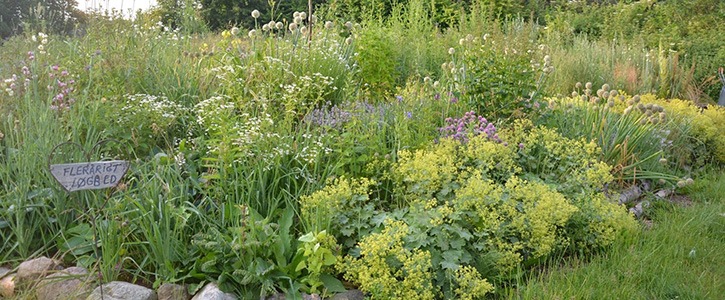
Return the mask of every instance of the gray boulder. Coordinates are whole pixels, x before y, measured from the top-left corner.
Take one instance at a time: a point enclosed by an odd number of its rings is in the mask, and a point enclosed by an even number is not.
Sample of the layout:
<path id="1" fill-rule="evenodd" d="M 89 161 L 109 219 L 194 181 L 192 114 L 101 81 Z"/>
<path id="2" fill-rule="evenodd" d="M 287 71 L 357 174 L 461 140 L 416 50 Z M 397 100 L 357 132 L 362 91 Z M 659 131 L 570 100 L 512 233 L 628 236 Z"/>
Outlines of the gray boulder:
<path id="1" fill-rule="evenodd" d="M 152 290 L 145 287 L 125 282 L 117 281 L 113 281 L 96 288 L 93 291 L 86 299 L 87 300 L 157 300 L 157 294 Z"/>
<path id="2" fill-rule="evenodd" d="M 363 292 L 359 290 L 355 289 L 353 290 L 349 290 L 345 292 L 336 294 L 330 299 L 332 300 L 364 300 L 365 296 Z"/>
<path id="3" fill-rule="evenodd" d="M 87 297 L 91 293 L 90 279 L 88 270 L 78 267 L 72 267 L 50 275 L 41 280 L 35 292 L 37 300 L 63 300 L 82 299 Z"/>
<path id="4" fill-rule="evenodd" d="M 209 283 L 199 292 L 191 300 L 237 300 L 237 297 L 231 294 L 222 292 L 215 283 Z"/>
<path id="5" fill-rule="evenodd" d="M 35 259 L 29 260 L 24 262 L 19 265 L 16 277 L 16 282 L 19 287 L 26 287 L 31 285 L 39 279 L 44 277 L 52 272 L 58 268 L 58 264 L 53 260 L 46 257 L 40 257 Z"/>
<path id="6" fill-rule="evenodd" d="M 165 283 L 160 286 L 157 291 L 158 296 L 158 300 L 188 300 L 190 297 L 186 287 L 182 285 Z"/>

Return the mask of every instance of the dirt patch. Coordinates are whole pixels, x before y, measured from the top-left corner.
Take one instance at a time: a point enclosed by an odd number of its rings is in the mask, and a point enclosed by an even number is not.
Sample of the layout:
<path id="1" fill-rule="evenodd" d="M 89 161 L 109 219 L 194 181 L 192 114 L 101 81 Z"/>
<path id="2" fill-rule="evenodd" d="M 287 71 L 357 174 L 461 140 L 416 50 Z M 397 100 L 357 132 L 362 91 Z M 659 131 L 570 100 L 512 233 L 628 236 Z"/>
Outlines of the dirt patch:
<path id="1" fill-rule="evenodd" d="M 691 198 L 685 195 L 681 195 L 673 194 L 674 195 L 670 195 L 665 199 L 668 201 L 675 204 L 679 205 L 683 207 L 689 207 L 693 205 L 694 203 Z"/>

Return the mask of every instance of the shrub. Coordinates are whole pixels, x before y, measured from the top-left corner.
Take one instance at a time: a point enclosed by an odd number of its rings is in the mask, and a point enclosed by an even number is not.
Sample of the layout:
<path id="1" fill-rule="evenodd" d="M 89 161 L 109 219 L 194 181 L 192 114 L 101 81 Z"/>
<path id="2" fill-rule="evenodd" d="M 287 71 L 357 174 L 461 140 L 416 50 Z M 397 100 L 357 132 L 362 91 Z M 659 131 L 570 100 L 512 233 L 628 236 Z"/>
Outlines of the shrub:
<path id="1" fill-rule="evenodd" d="M 506 118 L 515 114 L 519 116 L 528 112 L 534 107 L 541 78 L 537 78 L 536 70 L 532 64 L 527 49 L 497 49 L 488 44 L 483 44 L 477 45 L 478 39 L 462 40 L 463 49 L 449 48 L 452 60 L 442 65 L 443 71 L 444 84 L 448 85 L 450 92 L 460 96 L 460 100 L 466 103 L 480 113 L 494 119 L 499 118 Z M 548 56 L 543 68 L 545 74 L 553 71 Z"/>
<path id="2" fill-rule="evenodd" d="M 396 42 L 392 38 L 386 28 L 375 24 L 368 24 L 364 31 L 360 32 L 358 37 L 355 41 L 356 50 L 360 53 L 356 58 L 356 62 L 360 69 L 360 78 L 362 78 L 363 89 L 368 92 L 370 100 L 374 101 L 379 98 L 389 96 L 392 92 L 397 84 L 402 84 L 398 80 L 394 50 Z"/>

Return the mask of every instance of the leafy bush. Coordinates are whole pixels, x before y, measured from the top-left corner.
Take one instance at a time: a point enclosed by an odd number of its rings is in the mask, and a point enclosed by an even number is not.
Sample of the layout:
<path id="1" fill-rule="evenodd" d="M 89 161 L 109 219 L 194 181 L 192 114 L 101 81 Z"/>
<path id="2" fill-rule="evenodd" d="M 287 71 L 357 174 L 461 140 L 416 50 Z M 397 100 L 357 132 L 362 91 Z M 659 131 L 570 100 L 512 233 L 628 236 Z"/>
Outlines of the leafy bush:
<path id="1" fill-rule="evenodd" d="M 521 116 L 529 112 L 536 105 L 537 93 L 544 75 L 538 78 L 527 49 L 497 49 L 488 44 L 484 44 L 485 40 L 478 44 L 478 39 L 471 36 L 467 39 L 461 39 L 462 51 L 458 51 L 454 48 L 450 48 L 451 61 L 443 64 L 444 77 L 449 79 L 443 83 L 449 84 L 450 92 L 457 95 L 471 107 L 475 108 L 477 112 L 492 118 L 506 118 L 513 115 Z M 542 69 L 545 74 L 553 71 L 550 59 L 547 55 Z"/>
<path id="2" fill-rule="evenodd" d="M 375 24 L 368 24 L 365 30 L 359 33 L 359 37 L 355 40 L 356 48 L 359 54 L 356 58 L 357 63 L 360 68 L 360 75 L 362 79 L 363 88 L 370 93 L 369 98 L 373 101 L 381 97 L 389 96 L 398 82 L 398 78 L 394 53 L 396 43 L 386 28 Z"/>

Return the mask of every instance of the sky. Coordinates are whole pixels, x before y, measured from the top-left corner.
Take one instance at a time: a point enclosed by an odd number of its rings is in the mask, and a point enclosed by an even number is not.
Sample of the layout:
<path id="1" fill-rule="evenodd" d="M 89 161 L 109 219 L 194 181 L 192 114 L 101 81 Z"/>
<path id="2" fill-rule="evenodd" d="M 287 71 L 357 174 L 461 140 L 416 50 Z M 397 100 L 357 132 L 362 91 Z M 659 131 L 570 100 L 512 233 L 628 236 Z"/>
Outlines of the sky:
<path id="1" fill-rule="evenodd" d="M 105 10 L 114 8 L 120 10 L 125 14 L 127 14 L 130 8 L 134 12 L 139 9 L 145 10 L 151 7 L 156 5 L 156 0 L 77 0 L 79 9 L 84 11 L 89 9 L 101 7 Z"/>

